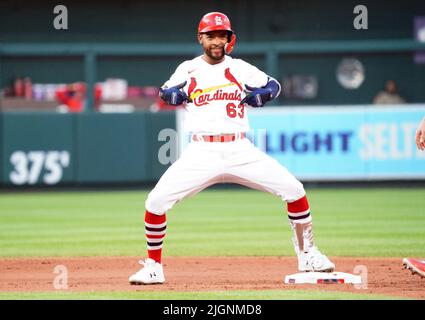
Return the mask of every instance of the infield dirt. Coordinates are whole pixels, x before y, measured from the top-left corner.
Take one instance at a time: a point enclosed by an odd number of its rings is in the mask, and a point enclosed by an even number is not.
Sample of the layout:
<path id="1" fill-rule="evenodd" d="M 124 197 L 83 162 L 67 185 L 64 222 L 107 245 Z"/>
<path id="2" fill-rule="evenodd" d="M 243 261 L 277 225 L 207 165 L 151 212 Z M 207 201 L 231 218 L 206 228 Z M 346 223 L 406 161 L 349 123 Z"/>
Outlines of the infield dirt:
<path id="1" fill-rule="evenodd" d="M 88 257 L 56 258 L 5 258 L 0 260 L 0 292 L 10 291 L 19 292 L 55 291 L 54 281 L 58 274 L 54 272 L 56 266 L 61 265 L 65 266 L 68 273 L 68 291 L 75 291 L 193 291 L 252 290 L 288 290 L 299 289 L 337 291 L 370 294 L 379 294 L 418 299 L 425 299 L 425 280 L 417 275 L 413 275 L 407 270 L 402 270 L 402 258 L 378 258 L 336 257 L 332 258 L 337 267 L 337 271 L 353 273 L 355 266 L 364 265 L 367 269 L 367 288 L 360 289 L 348 284 L 295 285 L 284 284 L 283 280 L 285 275 L 297 273 L 296 261 L 295 257 L 168 257 L 163 260 L 166 283 L 162 285 L 146 286 L 136 286 L 128 284 L 128 277 L 140 268 L 137 257 Z"/>

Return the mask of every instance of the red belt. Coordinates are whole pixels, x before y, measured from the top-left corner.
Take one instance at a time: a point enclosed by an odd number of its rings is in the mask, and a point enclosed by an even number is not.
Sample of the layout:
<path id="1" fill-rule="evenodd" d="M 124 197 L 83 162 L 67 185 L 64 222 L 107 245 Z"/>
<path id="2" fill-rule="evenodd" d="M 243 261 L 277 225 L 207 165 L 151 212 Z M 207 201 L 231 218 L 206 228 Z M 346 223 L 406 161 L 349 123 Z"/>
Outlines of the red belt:
<path id="1" fill-rule="evenodd" d="M 199 142 L 199 141 L 210 142 L 231 142 L 237 140 L 244 139 L 245 137 L 245 133 L 241 132 L 243 133 L 226 134 L 214 135 L 192 135 L 192 141 Z"/>

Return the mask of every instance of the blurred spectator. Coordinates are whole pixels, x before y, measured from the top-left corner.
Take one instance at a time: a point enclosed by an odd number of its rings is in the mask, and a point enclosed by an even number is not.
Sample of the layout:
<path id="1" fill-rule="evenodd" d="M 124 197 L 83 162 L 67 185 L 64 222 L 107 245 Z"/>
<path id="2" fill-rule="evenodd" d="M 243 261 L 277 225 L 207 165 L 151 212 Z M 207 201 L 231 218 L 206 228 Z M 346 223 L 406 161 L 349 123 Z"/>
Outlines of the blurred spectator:
<path id="1" fill-rule="evenodd" d="M 86 101 L 86 90 L 87 92 L 86 84 L 82 82 L 77 82 L 75 83 L 69 84 L 56 90 L 56 97 L 59 102 L 63 103 L 64 107 L 60 106 L 60 111 L 71 112 L 77 113 L 83 111 Z M 101 96 L 101 91 L 100 87 L 96 86 L 95 89 L 95 108 L 98 109 Z"/>
<path id="2" fill-rule="evenodd" d="M 22 78 L 21 77 L 17 77 L 14 82 L 14 96 L 17 97 L 24 97 L 24 82 Z"/>
<path id="3" fill-rule="evenodd" d="M 24 89 L 24 96 L 26 100 L 32 100 L 32 82 L 30 78 L 29 77 L 25 77 L 23 81 Z"/>
<path id="4" fill-rule="evenodd" d="M 374 104 L 403 104 L 407 102 L 399 95 L 397 86 L 394 80 L 388 80 L 385 85 L 385 86 L 384 90 L 378 93 L 375 97 L 373 101 Z"/>
<path id="5" fill-rule="evenodd" d="M 17 77 L 14 82 L 14 96 L 17 97 L 24 98 L 27 100 L 32 100 L 32 82 L 30 77 L 26 77 L 22 78 L 23 77 Z"/>

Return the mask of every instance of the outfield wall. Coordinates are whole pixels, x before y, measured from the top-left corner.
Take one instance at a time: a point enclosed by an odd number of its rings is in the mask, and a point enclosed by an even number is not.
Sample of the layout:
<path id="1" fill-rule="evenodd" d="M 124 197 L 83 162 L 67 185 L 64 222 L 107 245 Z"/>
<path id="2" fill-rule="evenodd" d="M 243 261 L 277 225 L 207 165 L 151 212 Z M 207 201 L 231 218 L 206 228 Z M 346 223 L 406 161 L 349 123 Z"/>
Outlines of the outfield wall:
<path id="1" fill-rule="evenodd" d="M 72 185 L 123 183 L 148 183 L 156 181 L 187 145 L 189 136 L 181 130 L 185 111 L 158 113 L 140 112 L 121 114 L 84 113 L 80 114 L 38 113 L 0 113 L 0 166 L 0 183 L 4 186 L 33 186 L 66 184 Z M 402 105 L 387 107 L 364 106 L 340 107 L 290 107 L 249 109 L 251 129 L 248 135 L 255 144 L 285 166 L 302 181 L 314 181 L 425 180 L 425 153 L 417 150 L 414 143 L 414 136 L 417 125 L 425 113 L 425 105 Z"/>
<path id="2" fill-rule="evenodd" d="M 155 114 L 147 112 L 140 112 L 128 114 L 105 114 L 93 113 L 71 114 L 43 113 L 6 113 L 0 114 L 0 125 L 1 135 L 0 144 L 1 184 L 18 186 L 72 184 L 133 183 L 156 181 L 166 169 L 168 165 L 162 165 L 158 160 L 158 149 L 163 142 L 157 140 L 159 132 L 162 128 L 175 128 L 175 113 L 167 113 Z"/>
<path id="3" fill-rule="evenodd" d="M 378 107 L 373 105 L 355 106 L 350 107 L 331 106 L 313 107 L 292 107 L 253 109 L 249 109 L 251 129 L 250 138 L 259 148 L 266 152 L 286 167 L 296 176 L 303 181 L 386 180 L 425 180 L 425 153 L 417 150 L 414 141 L 414 137 L 417 126 L 425 114 L 425 105 L 406 105 Z M 184 110 L 178 114 L 177 126 L 180 132 L 181 150 L 185 148 L 188 138 L 181 128 L 184 117 Z"/>

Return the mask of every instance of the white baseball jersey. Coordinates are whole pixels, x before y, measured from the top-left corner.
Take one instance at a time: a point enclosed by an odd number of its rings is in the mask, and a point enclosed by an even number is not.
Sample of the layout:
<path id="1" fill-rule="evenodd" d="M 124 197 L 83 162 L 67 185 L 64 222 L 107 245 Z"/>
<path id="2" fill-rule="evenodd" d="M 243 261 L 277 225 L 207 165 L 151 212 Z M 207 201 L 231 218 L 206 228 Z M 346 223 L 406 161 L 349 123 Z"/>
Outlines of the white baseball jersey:
<path id="1" fill-rule="evenodd" d="M 284 201 L 292 202 L 306 195 L 303 186 L 288 170 L 268 155 L 257 148 L 247 139 L 240 136 L 233 142 L 207 142 L 203 140 L 191 141 L 180 157 L 163 175 L 149 195 L 145 205 L 149 212 L 161 215 L 172 208 L 179 201 L 195 194 L 215 183 L 235 183 L 271 193 L 279 197 Z M 218 64 L 210 65 L 200 57 L 181 63 L 171 78 L 164 85 L 168 87 L 175 86 L 187 81 L 184 89 L 187 94 L 192 97 L 193 102 L 187 104 L 186 109 L 185 123 L 186 129 L 196 135 L 212 135 L 245 132 L 249 130 L 247 111 L 239 102 L 245 97 L 245 84 L 254 87 L 264 87 L 268 81 L 268 76 L 257 68 L 242 60 L 225 56 L 225 60 Z"/>
<path id="2" fill-rule="evenodd" d="M 184 62 L 179 65 L 174 73 L 164 86 L 171 87 L 188 81 L 183 89 L 193 101 L 192 103 L 187 103 L 186 108 L 187 113 L 185 119 L 184 130 L 196 134 L 215 134 L 245 132 L 249 130 L 248 111 L 244 105 L 240 105 L 240 101 L 245 97 L 245 84 L 254 87 L 262 87 L 266 85 L 268 81 L 268 76 L 263 72 L 254 66 L 240 59 L 235 59 L 226 55 L 223 62 L 213 65 L 209 64 L 200 56 Z"/>

